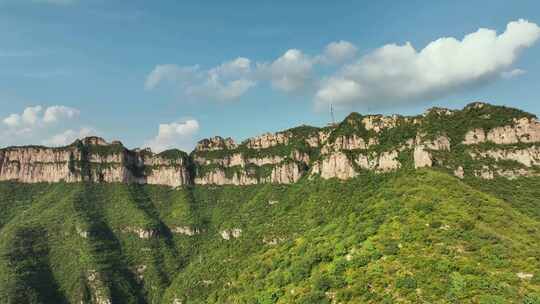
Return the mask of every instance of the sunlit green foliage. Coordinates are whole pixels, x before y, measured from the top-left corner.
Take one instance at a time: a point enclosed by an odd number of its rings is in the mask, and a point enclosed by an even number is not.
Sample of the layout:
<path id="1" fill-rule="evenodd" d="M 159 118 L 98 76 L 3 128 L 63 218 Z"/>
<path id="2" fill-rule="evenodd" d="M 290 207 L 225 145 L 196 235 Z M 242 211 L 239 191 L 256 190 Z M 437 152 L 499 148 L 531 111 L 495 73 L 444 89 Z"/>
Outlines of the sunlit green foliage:
<path id="1" fill-rule="evenodd" d="M 191 303 L 538 303 L 540 292 L 540 235 L 538 178 L 519 179 L 505 184 L 501 181 L 459 180 L 446 174 L 428 170 L 404 171 L 382 175 L 366 173 L 345 183 L 334 180 L 306 179 L 292 185 L 221 186 L 201 186 L 176 189 L 165 187 L 116 184 L 40 184 L 30 185 L 0 182 L 0 298 L 2 303 L 75 303 L 92 300 L 96 288 L 117 303 L 172 303 L 174 299 Z M 240 237 L 224 241 L 219 232 L 232 229 L 242 229 Z M 178 227 L 189 227 L 200 233 L 192 236 L 176 232 Z M 141 238 L 134 229 L 155 232 L 151 238 Z M 88 280 L 90 273 L 98 273 L 99 284 Z M 533 275 L 521 279 L 518 274 Z"/>

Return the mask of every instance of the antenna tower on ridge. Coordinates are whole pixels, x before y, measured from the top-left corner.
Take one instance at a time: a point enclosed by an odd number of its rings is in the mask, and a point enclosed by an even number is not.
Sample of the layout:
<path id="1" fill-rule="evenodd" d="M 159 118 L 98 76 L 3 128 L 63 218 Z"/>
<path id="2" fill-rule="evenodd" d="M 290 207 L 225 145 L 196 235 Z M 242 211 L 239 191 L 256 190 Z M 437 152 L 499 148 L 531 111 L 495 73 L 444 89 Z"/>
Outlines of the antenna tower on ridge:
<path id="1" fill-rule="evenodd" d="M 332 123 L 332 125 L 335 125 L 335 120 L 333 106 L 331 103 L 330 107 L 330 111 Z"/>

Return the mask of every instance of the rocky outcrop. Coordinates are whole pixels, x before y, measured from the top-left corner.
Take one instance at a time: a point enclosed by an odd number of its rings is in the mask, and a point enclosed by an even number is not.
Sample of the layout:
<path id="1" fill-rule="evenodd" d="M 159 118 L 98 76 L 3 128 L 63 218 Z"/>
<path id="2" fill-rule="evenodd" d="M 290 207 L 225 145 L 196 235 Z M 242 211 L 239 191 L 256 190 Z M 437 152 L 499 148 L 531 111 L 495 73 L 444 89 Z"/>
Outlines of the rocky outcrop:
<path id="1" fill-rule="evenodd" d="M 514 119 L 512 124 L 494 128 L 486 132 L 484 129 L 477 128 L 466 133 L 463 143 L 467 145 L 476 144 L 487 142 L 491 142 L 497 144 L 506 144 L 531 143 L 540 142 L 540 122 L 533 118 L 522 117 L 520 118 Z"/>
<path id="2" fill-rule="evenodd" d="M 320 147 L 327 141 L 331 134 L 331 130 L 327 129 L 319 131 L 312 135 L 306 138 L 306 143 L 312 148 L 316 148 Z"/>
<path id="3" fill-rule="evenodd" d="M 237 228 L 233 228 L 233 229 L 224 230 L 220 232 L 220 236 L 225 240 L 231 240 L 232 238 L 236 238 L 235 239 L 240 237 L 242 233 L 242 229 Z"/>
<path id="4" fill-rule="evenodd" d="M 520 149 L 495 149 L 484 151 L 474 152 L 470 152 L 471 157 L 474 159 L 487 158 L 491 158 L 497 161 L 502 160 L 508 160 L 515 161 L 527 167 L 536 166 L 540 166 L 540 146 L 531 146 L 531 147 Z"/>
<path id="5" fill-rule="evenodd" d="M 202 232 L 201 230 L 197 228 L 193 228 L 188 226 L 179 226 L 171 228 L 171 232 L 184 235 L 190 236 L 194 236 L 199 234 Z"/>
<path id="6" fill-rule="evenodd" d="M 291 138 L 292 134 L 284 132 L 277 133 L 266 133 L 262 135 L 248 139 L 246 142 L 246 146 L 251 149 L 264 149 L 272 147 L 279 145 L 284 145 L 288 144 L 290 138 Z"/>
<path id="7" fill-rule="evenodd" d="M 149 229 L 134 227 L 127 227 L 122 230 L 122 232 L 127 233 L 132 233 L 136 235 L 141 239 L 148 239 L 156 237 L 159 235 L 159 231 L 155 229 Z"/>
<path id="8" fill-rule="evenodd" d="M 330 153 L 331 151 L 350 150 L 364 150 L 373 145 L 377 142 L 372 138 L 366 142 L 363 138 L 354 134 L 350 136 L 341 136 L 337 137 L 333 143 L 329 143 L 323 147 L 321 153 L 324 154 Z"/>
<path id="9" fill-rule="evenodd" d="M 245 170 L 238 170 L 227 175 L 226 169 L 222 168 L 215 168 L 211 170 L 211 171 L 199 174 L 195 178 L 195 184 L 202 185 L 251 185 L 258 184 L 259 180 L 256 175 L 252 174 Z"/>
<path id="10" fill-rule="evenodd" d="M 464 170 L 462 166 L 458 166 L 454 171 L 455 172 L 453 172 L 455 176 L 461 179 L 465 178 L 464 177 L 464 173 L 465 174 Z"/>
<path id="11" fill-rule="evenodd" d="M 414 163 L 415 168 L 428 167 L 433 166 L 433 159 L 431 151 L 450 151 L 450 139 L 446 136 L 439 136 L 432 140 L 427 140 L 423 137 L 426 135 L 417 135 L 415 142 L 416 142 L 413 153 Z"/>
<path id="12" fill-rule="evenodd" d="M 486 138 L 486 136 L 484 130 L 479 128 L 477 128 L 467 132 L 465 135 L 465 140 L 464 138 L 463 144 L 468 145 L 477 144 L 485 142 Z"/>
<path id="13" fill-rule="evenodd" d="M 349 179 L 354 177 L 358 175 L 358 174 L 354 168 L 352 163 L 348 157 L 344 153 L 340 152 L 336 152 L 326 156 L 323 160 L 322 160 L 314 164 L 312 170 L 312 174 L 320 175 L 323 179 L 336 178 L 343 180 Z"/>
<path id="14" fill-rule="evenodd" d="M 359 154 L 355 161 L 358 166 L 363 169 L 372 171 L 381 172 L 387 172 L 399 169 L 402 166 L 398 159 L 399 153 L 396 149 L 392 151 L 383 152 L 379 154 L 375 153 L 369 155 Z"/>
<path id="15" fill-rule="evenodd" d="M 71 159 L 79 161 L 80 157 L 76 150 L 72 148 L 64 149 L 59 149 L 40 147 L 26 147 L 24 148 L 9 148 L 0 150 L 0 180 L 16 180 L 20 182 L 30 183 L 43 182 L 58 182 L 62 181 L 71 182 L 82 180 L 77 175 L 70 171 L 68 164 Z"/>
<path id="16" fill-rule="evenodd" d="M 367 130 L 372 130 L 378 133 L 387 128 L 392 128 L 396 126 L 399 118 L 397 115 L 393 115 L 388 117 L 387 116 L 377 115 L 370 115 L 363 118 L 362 122 Z"/>
<path id="17" fill-rule="evenodd" d="M 188 168 L 188 159 L 183 156 L 168 158 L 145 150 L 139 151 L 125 149 L 120 143 L 108 144 L 103 139 L 96 137 L 89 137 L 65 147 L 57 148 L 51 148 L 36 146 L 7 148 L 0 150 L 0 180 L 13 180 L 26 183 L 51 182 L 72 182 L 91 181 L 95 182 L 152 184 L 165 185 L 176 187 L 190 183 L 190 174 Z"/>
<path id="18" fill-rule="evenodd" d="M 301 165 L 295 162 L 285 162 L 273 168 L 270 177 L 270 182 L 277 184 L 288 184 L 297 182 L 304 174 L 304 170 L 301 169 Z"/>
<path id="19" fill-rule="evenodd" d="M 210 138 L 199 141 L 195 149 L 198 151 L 211 151 L 227 149 L 233 149 L 237 147 L 237 146 L 232 138 L 223 138 L 219 136 L 215 136 L 215 137 Z"/>

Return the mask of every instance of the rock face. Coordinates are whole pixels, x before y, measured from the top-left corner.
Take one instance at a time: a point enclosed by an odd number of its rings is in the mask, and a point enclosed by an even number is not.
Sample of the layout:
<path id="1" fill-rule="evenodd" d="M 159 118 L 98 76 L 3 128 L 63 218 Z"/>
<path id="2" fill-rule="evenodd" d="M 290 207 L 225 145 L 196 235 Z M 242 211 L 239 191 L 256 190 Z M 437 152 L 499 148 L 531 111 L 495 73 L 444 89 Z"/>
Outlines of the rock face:
<path id="1" fill-rule="evenodd" d="M 446 136 L 439 136 L 433 140 L 425 140 L 422 135 L 418 135 L 416 139 L 416 144 L 414 150 L 414 162 L 415 168 L 427 167 L 431 167 L 433 164 L 433 160 L 432 155 L 430 151 L 450 151 L 450 139 Z"/>
<path id="2" fill-rule="evenodd" d="M 485 130 L 478 128 L 470 131 L 465 135 L 465 139 L 463 143 L 468 145 L 489 142 L 497 144 L 537 143 L 535 142 L 540 142 L 540 123 L 535 119 L 524 117 L 520 118 L 515 118 L 512 124 L 494 128 L 486 132 Z"/>
<path id="3" fill-rule="evenodd" d="M 351 114 L 340 123 L 321 128 L 303 126 L 276 133 L 268 133 L 248 139 L 238 144 L 230 138 L 214 137 L 201 140 L 190 155 L 175 149 L 156 154 L 147 149 L 128 150 L 118 141 L 109 143 L 98 137 L 88 137 L 65 147 L 51 148 L 36 146 L 0 148 L 0 180 L 13 180 L 26 183 L 51 182 L 94 182 L 152 184 L 177 187 L 187 185 L 250 185 L 264 183 L 287 184 L 294 183 L 305 176 L 319 176 L 324 179 L 335 178 L 343 180 L 356 177 L 362 170 L 383 173 L 405 168 L 439 167 L 463 179 L 467 175 L 493 179 L 498 176 L 513 178 L 519 176 L 540 174 L 540 124 L 534 115 L 517 110 L 480 103 L 474 103 L 461 110 L 433 108 L 421 115 L 408 117 L 395 115 L 389 116 Z"/>
<path id="4" fill-rule="evenodd" d="M 358 174 L 354 168 L 352 163 L 348 157 L 344 153 L 340 152 L 330 154 L 321 161 L 317 163 L 313 166 L 312 173 L 320 176 L 325 179 L 332 178 L 336 178 L 344 180 L 352 178 L 358 175 Z"/>
<path id="5" fill-rule="evenodd" d="M 283 132 L 275 133 L 276 134 L 268 133 L 264 134 L 247 140 L 247 147 L 253 149 L 264 149 L 272 147 L 279 145 L 287 144 L 291 135 Z"/>
<path id="6" fill-rule="evenodd" d="M 232 238 L 236 238 L 235 239 L 240 237 L 242 233 L 242 230 L 238 228 L 233 228 L 235 229 L 225 230 L 221 231 L 220 234 L 223 240 L 231 240 Z"/>
<path id="7" fill-rule="evenodd" d="M 190 178 L 188 167 L 188 158 L 179 153 L 177 157 L 169 157 L 165 154 L 154 154 L 148 151 L 134 151 L 126 149 L 119 143 L 111 144 L 106 143 L 102 138 L 90 137 L 61 148 L 51 148 L 34 146 L 24 147 L 11 147 L 0 150 L 0 180 L 13 180 L 26 183 L 51 182 L 79 182 L 83 181 L 151 184 L 166 185 L 174 187 L 189 184 Z"/>
<path id="8" fill-rule="evenodd" d="M 232 138 L 225 138 L 225 139 L 219 136 L 214 137 L 208 139 L 204 139 L 199 142 L 196 147 L 196 150 L 203 151 L 211 151 L 227 149 L 233 149 L 237 146 Z"/>
<path id="9" fill-rule="evenodd" d="M 174 233 L 181 234 L 189 236 L 192 236 L 197 235 L 201 233 L 201 230 L 197 228 L 193 228 L 188 226 L 179 226 L 171 229 L 172 232 Z"/>
<path id="10" fill-rule="evenodd" d="M 484 158 L 491 158 L 497 161 L 502 160 L 508 160 L 517 162 L 525 166 L 525 167 L 540 166 L 540 146 L 533 146 L 528 148 L 518 149 L 493 149 L 480 152 L 471 152 L 471 157 L 475 159 Z"/>

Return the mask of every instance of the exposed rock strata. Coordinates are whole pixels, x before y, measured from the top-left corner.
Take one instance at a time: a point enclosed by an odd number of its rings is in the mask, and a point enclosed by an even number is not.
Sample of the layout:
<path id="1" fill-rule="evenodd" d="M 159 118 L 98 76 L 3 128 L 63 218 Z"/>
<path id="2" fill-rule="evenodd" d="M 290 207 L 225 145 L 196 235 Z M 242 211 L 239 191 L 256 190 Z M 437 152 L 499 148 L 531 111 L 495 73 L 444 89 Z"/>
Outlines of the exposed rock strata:
<path id="1" fill-rule="evenodd" d="M 540 122 L 534 119 L 524 117 L 513 120 L 513 124 L 494 128 L 486 132 L 485 130 L 478 128 L 470 131 L 466 133 L 464 142 L 463 143 L 468 145 L 489 142 L 497 144 L 506 144 L 531 143 L 540 142 Z"/>
<path id="2" fill-rule="evenodd" d="M 133 151 L 126 149 L 120 144 L 108 144 L 102 139 L 95 137 L 90 137 L 66 147 L 56 148 L 51 148 L 35 146 L 23 147 L 13 147 L 0 150 L 0 180 L 14 180 L 26 183 L 51 182 L 79 182 L 83 181 L 151 184 L 166 185 L 175 187 L 190 183 L 190 177 L 186 158 L 169 159 L 147 151 Z"/>
<path id="3" fill-rule="evenodd" d="M 540 166 L 540 146 L 533 146 L 528 148 L 518 149 L 493 149 L 485 151 L 477 152 L 471 152 L 470 155 L 475 159 L 484 158 L 488 157 L 497 160 L 508 160 L 515 161 L 527 167 Z"/>
<path id="4" fill-rule="evenodd" d="M 450 151 L 450 139 L 446 136 L 440 136 L 433 140 L 424 140 L 422 135 L 416 136 L 416 143 L 413 154 L 414 160 L 414 164 L 415 168 L 428 167 L 433 166 L 433 159 L 431 151 Z"/>
<path id="5" fill-rule="evenodd" d="M 329 155 L 319 162 L 315 163 L 312 170 L 312 174 L 320 175 L 323 179 L 336 178 L 344 180 L 352 178 L 358 175 L 352 164 L 351 160 L 345 154 L 341 152 L 337 152 Z"/>

